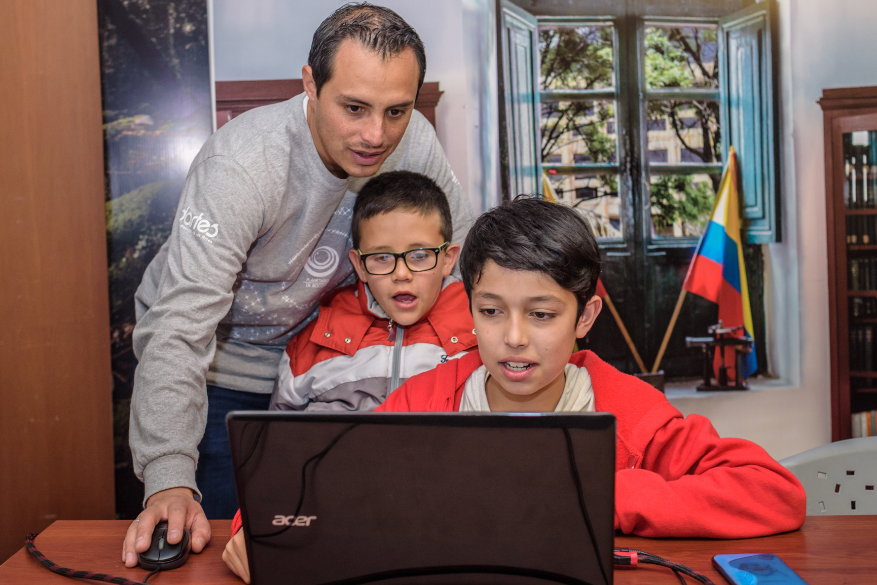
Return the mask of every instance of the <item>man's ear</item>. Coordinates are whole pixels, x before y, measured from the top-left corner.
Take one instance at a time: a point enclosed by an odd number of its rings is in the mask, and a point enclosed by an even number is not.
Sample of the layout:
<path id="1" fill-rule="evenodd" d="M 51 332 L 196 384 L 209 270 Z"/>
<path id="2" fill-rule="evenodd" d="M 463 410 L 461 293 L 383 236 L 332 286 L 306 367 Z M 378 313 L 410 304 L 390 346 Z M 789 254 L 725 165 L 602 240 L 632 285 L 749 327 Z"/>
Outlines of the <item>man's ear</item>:
<path id="1" fill-rule="evenodd" d="M 304 88 L 308 96 L 309 100 L 314 101 L 317 99 L 317 90 L 313 75 L 312 69 L 308 64 L 302 67 L 302 77 Z"/>
<path id="2" fill-rule="evenodd" d="M 461 251 L 461 248 L 459 244 L 450 244 L 445 250 L 444 265 L 443 263 L 442 271 L 443 277 L 449 276 Z"/>
<path id="3" fill-rule="evenodd" d="M 350 249 L 348 255 L 351 263 L 359 278 L 363 283 L 367 283 L 369 274 L 365 271 L 363 263 L 356 249 Z"/>
<path id="4" fill-rule="evenodd" d="M 592 327 L 602 308 L 602 298 L 595 294 L 587 303 L 582 315 L 577 324 L 576 329 L 576 338 L 584 338 L 586 335 Z"/>

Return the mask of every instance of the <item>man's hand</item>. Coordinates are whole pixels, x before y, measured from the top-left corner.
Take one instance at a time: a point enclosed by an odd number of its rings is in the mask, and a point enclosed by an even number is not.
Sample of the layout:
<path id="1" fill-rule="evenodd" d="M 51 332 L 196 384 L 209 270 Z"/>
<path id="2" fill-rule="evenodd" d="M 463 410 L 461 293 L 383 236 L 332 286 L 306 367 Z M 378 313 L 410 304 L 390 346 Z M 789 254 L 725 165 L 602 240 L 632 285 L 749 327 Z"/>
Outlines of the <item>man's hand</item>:
<path id="1" fill-rule="evenodd" d="M 249 572 L 247 554 L 244 538 L 244 532 L 241 528 L 228 542 L 222 555 L 222 558 L 229 568 L 246 583 L 250 584 L 250 576 Z"/>
<path id="2" fill-rule="evenodd" d="M 211 528 L 200 504 L 194 499 L 192 489 L 180 487 L 155 493 L 148 499 L 146 508 L 130 526 L 123 544 L 122 558 L 126 567 L 132 568 L 138 565 L 138 553 L 144 552 L 149 548 L 153 531 L 157 523 L 163 520 L 168 520 L 168 543 L 175 544 L 181 540 L 184 528 L 189 528 L 193 553 L 200 553 L 211 539 Z"/>

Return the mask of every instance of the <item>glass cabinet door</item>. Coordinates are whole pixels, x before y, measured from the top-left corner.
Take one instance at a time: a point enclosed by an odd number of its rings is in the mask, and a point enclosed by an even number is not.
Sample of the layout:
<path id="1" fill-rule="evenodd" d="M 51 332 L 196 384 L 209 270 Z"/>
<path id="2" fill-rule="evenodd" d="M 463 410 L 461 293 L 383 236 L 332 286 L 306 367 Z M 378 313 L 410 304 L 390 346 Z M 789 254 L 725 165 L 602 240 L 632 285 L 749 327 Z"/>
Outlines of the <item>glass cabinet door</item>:
<path id="1" fill-rule="evenodd" d="M 877 310 L 877 130 L 857 130 L 841 133 L 842 166 L 834 172 L 841 174 L 843 205 L 843 219 L 845 226 L 845 255 L 848 339 L 847 365 L 849 374 L 849 403 L 851 418 L 851 436 L 877 435 L 877 430 L 871 422 L 870 411 L 877 409 Z"/>

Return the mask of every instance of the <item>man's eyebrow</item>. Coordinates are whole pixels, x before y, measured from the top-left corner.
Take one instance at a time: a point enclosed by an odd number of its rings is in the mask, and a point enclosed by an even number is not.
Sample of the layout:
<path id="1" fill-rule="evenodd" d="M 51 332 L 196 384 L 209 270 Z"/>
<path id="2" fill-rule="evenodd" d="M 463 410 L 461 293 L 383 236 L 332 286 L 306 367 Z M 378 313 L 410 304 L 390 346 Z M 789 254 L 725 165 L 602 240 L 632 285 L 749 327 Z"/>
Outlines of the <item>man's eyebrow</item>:
<path id="1" fill-rule="evenodd" d="M 339 95 L 338 100 L 345 103 L 351 103 L 368 107 L 372 107 L 372 104 L 355 97 L 346 95 Z M 409 101 L 388 106 L 386 109 L 398 109 L 410 107 L 414 105 L 414 100 L 409 100 Z"/>
<path id="2" fill-rule="evenodd" d="M 370 107 L 372 105 L 360 99 L 352 96 L 344 95 L 339 95 L 337 99 L 342 102 L 359 104 Z"/>

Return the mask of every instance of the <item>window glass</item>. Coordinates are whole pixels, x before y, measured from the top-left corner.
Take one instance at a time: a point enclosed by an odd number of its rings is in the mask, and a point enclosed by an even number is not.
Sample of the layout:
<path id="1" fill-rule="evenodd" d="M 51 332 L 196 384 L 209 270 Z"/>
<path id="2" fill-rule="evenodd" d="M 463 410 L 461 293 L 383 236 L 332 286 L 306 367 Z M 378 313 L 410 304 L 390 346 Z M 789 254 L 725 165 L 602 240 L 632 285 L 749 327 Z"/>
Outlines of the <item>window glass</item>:
<path id="1" fill-rule="evenodd" d="M 567 165 L 591 162 L 595 163 L 616 162 L 615 106 L 613 101 L 595 101 L 545 102 L 541 104 L 542 159 L 544 163 L 558 163 Z"/>
<path id="2" fill-rule="evenodd" d="M 721 137 L 719 123 L 719 101 L 697 101 L 653 100 L 648 102 L 647 111 L 648 115 L 647 134 L 650 162 L 664 162 L 675 164 L 686 162 L 695 163 L 711 163 L 722 162 L 721 151 Z M 659 161 L 651 158 L 651 151 L 666 150 L 667 160 Z"/>
<path id="3" fill-rule="evenodd" d="M 645 71 L 647 88 L 653 89 L 674 87 L 679 88 L 718 88 L 718 59 L 716 25 L 704 25 L 683 27 L 657 26 L 647 26 L 645 30 Z"/>
<path id="4" fill-rule="evenodd" d="M 602 238 L 618 238 L 622 236 L 620 199 L 618 195 L 618 176 L 613 174 L 583 175 L 562 175 L 548 171 L 551 192 L 545 192 L 545 198 L 572 207 L 588 220 L 596 236 Z"/>
<path id="5" fill-rule="evenodd" d="M 541 74 L 540 85 L 543 90 L 555 90 L 608 89 L 614 87 L 613 30 L 611 26 L 599 25 L 581 26 L 539 26 L 539 34 L 541 65 Z"/>
<path id="6" fill-rule="evenodd" d="M 650 206 L 652 222 L 652 236 L 692 237 L 701 235 L 709 221 L 720 177 L 717 175 L 693 174 L 691 175 L 670 175 L 652 176 L 650 182 Z"/>

